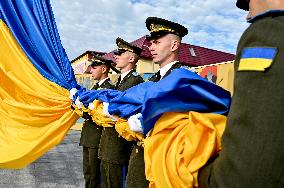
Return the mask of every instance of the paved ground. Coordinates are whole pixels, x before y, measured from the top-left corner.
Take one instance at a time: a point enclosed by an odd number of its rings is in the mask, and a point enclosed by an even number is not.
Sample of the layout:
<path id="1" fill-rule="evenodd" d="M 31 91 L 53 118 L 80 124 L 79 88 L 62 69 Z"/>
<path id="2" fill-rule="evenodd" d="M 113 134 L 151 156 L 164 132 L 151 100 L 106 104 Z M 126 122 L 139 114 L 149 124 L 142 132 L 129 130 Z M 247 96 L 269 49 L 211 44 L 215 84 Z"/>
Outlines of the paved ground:
<path id="1" fill-rule="evenodd" d="M 19 170 L 0 170 L 0 188 L 80 188 L 84 187 L 84 181 L 82 173 L 82 148 L 78 146 L 80 135 L 80 131 L 70 130 L 68 134 L 65 138 L 63 142 L 51 150 L 39 159 L 27 167 L 23 169 Z"/>

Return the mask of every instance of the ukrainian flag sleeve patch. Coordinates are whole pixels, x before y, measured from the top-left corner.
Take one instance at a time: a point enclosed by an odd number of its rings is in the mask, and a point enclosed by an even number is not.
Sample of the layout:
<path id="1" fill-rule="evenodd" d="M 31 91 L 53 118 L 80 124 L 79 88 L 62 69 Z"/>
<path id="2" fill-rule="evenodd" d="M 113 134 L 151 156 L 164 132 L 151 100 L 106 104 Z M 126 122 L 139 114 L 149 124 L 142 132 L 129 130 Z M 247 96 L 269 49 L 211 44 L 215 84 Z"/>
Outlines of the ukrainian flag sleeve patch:
<path id="1" fill-rule="evenodd" d="M 277 48 L 271 47 L 249 47 L 243 49 L 239 65 L 238 70 L 239 71 L 264 71 L 271 66 L 275 57 L 277 52 Z"/>

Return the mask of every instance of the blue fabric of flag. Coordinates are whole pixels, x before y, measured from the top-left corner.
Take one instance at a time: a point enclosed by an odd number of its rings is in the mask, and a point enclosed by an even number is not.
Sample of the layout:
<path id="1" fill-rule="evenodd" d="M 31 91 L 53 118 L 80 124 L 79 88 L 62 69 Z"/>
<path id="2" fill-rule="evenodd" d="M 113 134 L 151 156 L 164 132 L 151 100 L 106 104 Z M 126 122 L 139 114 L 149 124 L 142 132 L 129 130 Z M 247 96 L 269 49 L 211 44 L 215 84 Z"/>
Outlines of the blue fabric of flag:
<path id="1" fill-rule="evenodd" d="M 0 12 L 1 18 L 9 28 L 31 62 L 44 77 L 49 80 L 56 83 L 62 87 L 69 90 L 72 88 L 80 88 L 77 83 L 69 60 L 63 47 L 62 47 L 49 0 L 33 0 L 23 1 L 5 0 L 0 2 Z"/>
<path id="2" fill-rule="evenodd" d="M 181 68 L 173 71 L 170 75 L 158 82 L 146 82 L 133 87 L 123 92 L 120 92 L 112 90 L 108 90 L 90 91 L 79 97 L 81 102 L 83 102 L 86 106 L 91 102 L 96 99 L 109 103 L 109 113 L 118 115 L 123 118 L 128 118 L 133 115 L 138 113 L 142 113 L 143 121 L 142 120 L 144 134 L 147 134 L 149 130 L 151 130 L 158 118 L 165 112 L 176 112 L 195 111 L 207 113 L 213 113 L 225 115 L 228 113 L 231 101 L 231 97 L 229 92 L 203 78 L 195 73 L 183 68 Z"/>

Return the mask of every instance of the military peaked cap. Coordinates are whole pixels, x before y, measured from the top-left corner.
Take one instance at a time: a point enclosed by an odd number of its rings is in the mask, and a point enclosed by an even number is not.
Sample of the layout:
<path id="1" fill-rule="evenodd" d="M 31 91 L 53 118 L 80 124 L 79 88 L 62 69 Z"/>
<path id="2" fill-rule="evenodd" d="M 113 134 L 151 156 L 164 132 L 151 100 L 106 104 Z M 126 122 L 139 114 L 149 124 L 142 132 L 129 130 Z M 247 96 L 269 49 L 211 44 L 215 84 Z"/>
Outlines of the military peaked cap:
<path id="1" fill-rule="evenodd" d="M 181 38 L 188 34 L 188 29 L 181 25 L 177 23 L 160 18 L 154 17 L 148 17 L 146 20 L 146 26 L 149 31 L 150 31 L 150 35 L 149 35 L 146 37 L 150 39 L 153 38 L 158 38 L 167 34 L 170 33 L 174 34 L 180 37 Z"/>
<path id="2" fill-rule="evenodd" d="M 110 59 L 104 58 L 105 57 L 98 55 L 94 55 L 93 53 L 93 58 L 92 58 L 90 66 L 93 67 L 103 65 L 105 65 L 111 68 L 111 69 L 117 73 L 121 72 L 118 70 L 113 66 L 114 62 Z"/>
<path id="3" fill-rule="evenodd" d="M 101 56 L 97 55 L 93 55 L 93 59 L 92 57 L 91 64 L 89 65 L 94 66 L 98 66 L 102 65 L 111 66 L 113 63 L 113 61 L 109 59 L 107 59 Z"/>
<path id="4" fill-rule="evenodd" d="M 134 45 L 127 42 L 121 38 L 118 37 L 116 40 L 116 45 L 117 43 L 118 50 L 114 52 L 115 55 L 119 55 L 127 51 L 132 52 L 138 55 L 140 55 L 142 51 L 142 49 Z"/>

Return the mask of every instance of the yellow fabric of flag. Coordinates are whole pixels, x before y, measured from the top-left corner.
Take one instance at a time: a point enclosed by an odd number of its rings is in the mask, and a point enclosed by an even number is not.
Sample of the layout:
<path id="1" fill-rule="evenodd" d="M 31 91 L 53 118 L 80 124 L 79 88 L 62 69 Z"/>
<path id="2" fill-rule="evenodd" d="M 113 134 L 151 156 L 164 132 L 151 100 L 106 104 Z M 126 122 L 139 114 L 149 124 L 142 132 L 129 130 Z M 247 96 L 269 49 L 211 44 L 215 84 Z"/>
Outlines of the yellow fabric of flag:
<path id="1" fill-rule="evenodd" d="M 105 127 L 115 127 L 116 130 L 119 134 L 121 136 L 128 141 L 132 141 L 134 140 L 139 141 L 143 140 L 143 135 L 139 133 L 134 132 L 129 129 L 128 121 L 122 118 L 117 117 L 117 121 L 112 120 L 110 117 L 106 116 L 103 112 L 103 104 L 101 101 L 97 100 L 96 99 L 93 103 L 93 107 L 94 107 L 91 111 L 89 108 L 87 112 L 92 116 L 92 119 L 97 125 Z"/>
<path id="2" fill-rule="evenodd" d="M 88 109 L 88 114 L 92 116 L 92 119 L 97 125 L 105 127 L 113 127 L 115 125 L 116 121 L 113 120 L 107 116 L 103 113 L 103 103 L 100 101 L 99 100 L 95 100 L 93 103 L 94 109 L 92 110 Z"/>
<path id="3" fill-rule="evenodd" d="M 221 149 L 221 137 L 225 128 L 226 120 L 225 116 L 216 114 L 192 112 L 184 113 L 169 112 L 164 114 L 156 123 L 150 135 L 144 141 L 144 148 L 145 168 L 146 178 L 150 181 L 149 188 L 183 188 L 198 187 L 198 180 L 197 182 L 198 171 L 208 160 L 213 155 L 217 154 Z"/>
<path id="4" fill-rule="evenodd" d="M 135 132 L 130 130 L 128 123 L 128 121 L 124 119 L 120 118 L 119 118 L 115 125 L 115 128 L 116 130 L 119 134 L 121 136 L 128 141 L 143 141 L 143 135 L 140 133 Z"/>
<path id="5" fill-rule="evenodd" d="M 24 167 L 38 158 L 51 148 L 61 141 L 71 126 L 75 123 L 78 118 L 77 114 L 70 108 L 71 104 L 69 97 L 69 91 L 52 82 L 44 78 L 32 64 L 22 50 L 4 22 L 0 20 L 0 110 L 0 168 L 9 168 L 16 169 Z"/>

